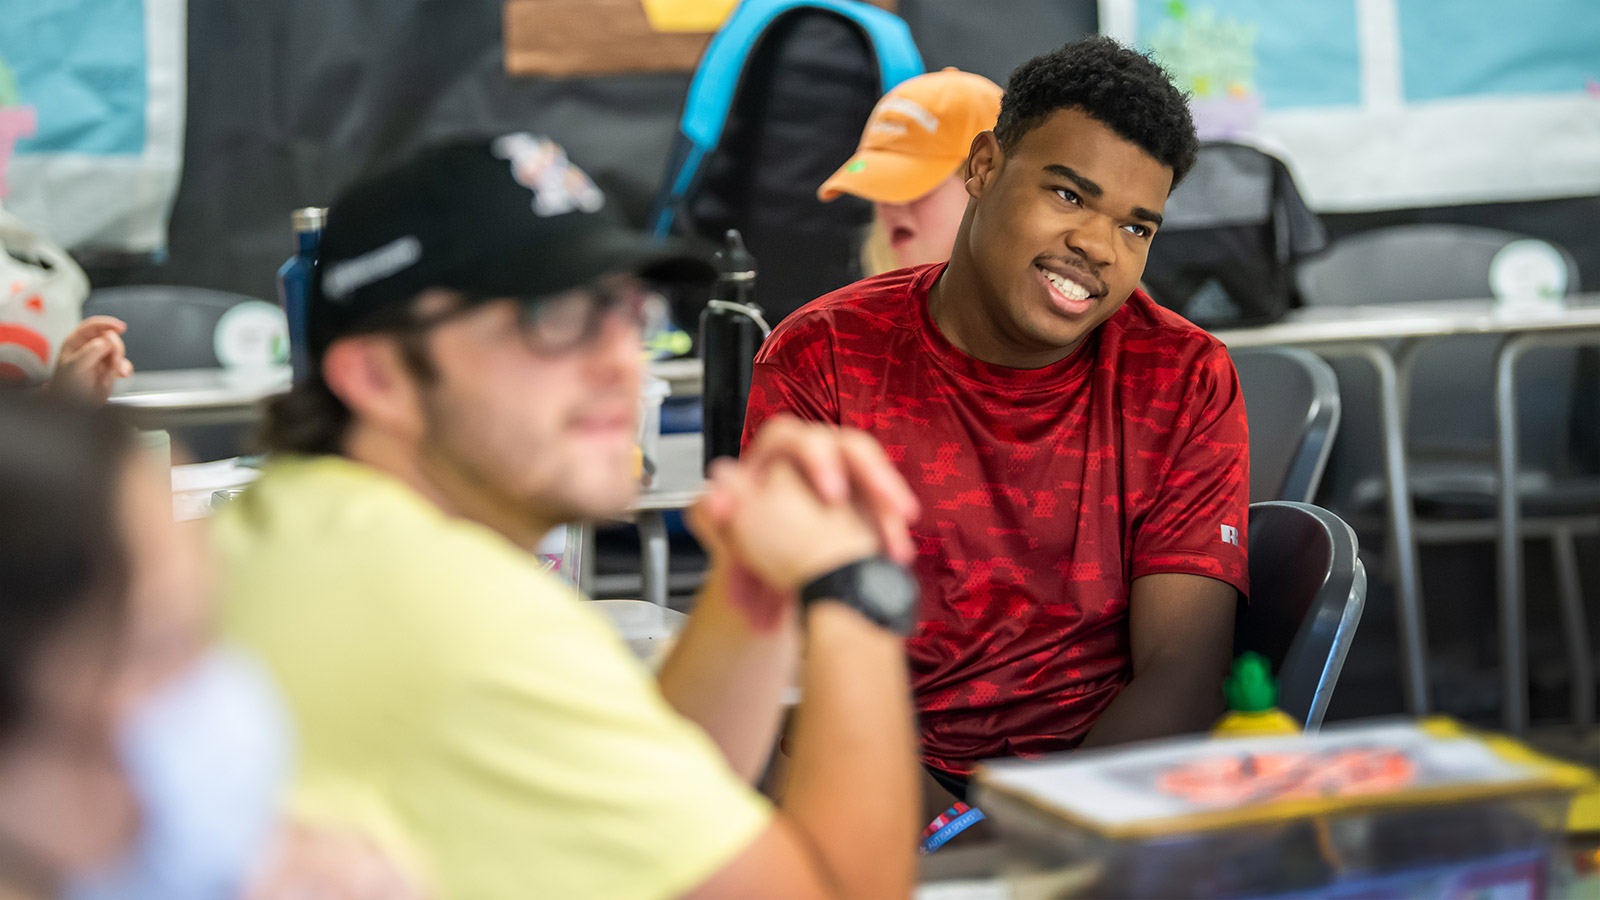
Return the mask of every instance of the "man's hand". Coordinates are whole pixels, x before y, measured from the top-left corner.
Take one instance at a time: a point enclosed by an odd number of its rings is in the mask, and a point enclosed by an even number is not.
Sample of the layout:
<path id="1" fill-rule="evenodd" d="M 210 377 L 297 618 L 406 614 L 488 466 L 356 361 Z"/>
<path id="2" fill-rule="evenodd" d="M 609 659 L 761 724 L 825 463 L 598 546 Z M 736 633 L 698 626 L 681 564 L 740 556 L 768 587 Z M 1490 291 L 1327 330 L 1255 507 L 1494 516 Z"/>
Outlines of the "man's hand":
<path id="1" fill-rule="evenodd" d="M 706 496 L 689 512 L 689 524 L 713 558 L 713 575 L 756 630 L 772 631 L 791 604 L 793 591 L 810 579 L 784 586 L 793 573 L 776 573 L 773 567 L 785 565 L 786 554 L 813 550 L 823 557 L 838 557 L 832 566 L 813 572 L 812 578 L 866 555 L 882 551 L 903 564 L 915 557 L 908 526 L 918 513 L 918 501 L 875 439 L 864 432 L 806 423 L 787 415 L 770 420 L 740 459 L 714 461 Z M 762 546 L 763 561 L 730 539 L 738 512 L 749 503 L 756 503 L 755 516 L 765 518 L 745 538 Z M 818 537 L 802 539 L 800 529 L 815 516 L 839 525 L 820 524 Z M 857 526 L 865 520 L 875 541 L 866 541 Z M 796 491 L 795 475 L 804 479 L 799 486 L 810 490 L 810 498 Z M 784 470 L 778 484 L 767 484 L 768 475 Z M 781 545 L 775 551 L 761 543 L 770 540 Z M 836 550 L 849 548 L 842 557 Z"/>
<path id="2" fill-rule="evenodd" d="M 80 323 L 63 342 L 58 353 L 55 370 L 50 383 L 51 389 L 102 404 L 109 398 L 114 382 L 133 373 L 132 363 L 126 358 L 126 348 L 121 336 L 128 326 L 120 320 L 109 316 L 93 316 Z"/>
<path id="3" fill-rule="evenodd" d="M 875 527 L 884 552 L 899 563 L 909 564 L 916 554 L 906 526 L 920 514 L 918 500 L 875 438 L 863 431 L 805 423 L 790 415 L 777 415 L 765 423 L 738 463 L 761 477 L 775 464 L 786 463 L 794 467 L 824 503 L 831 506 L 857 506 Z"/>
<path id="4" fill-rule="evenodd" d="M 797 590 L 815 578 L 853 561 L 881 552 L 880 530 L 886 528 L 898 539 L 906 540 L 905 518 L 884 516 L 876 527 L 862 507 L 850 502 L 827 503 L 801 473 L 799 459 L 841 461 L 856 450 L 840 450 L 837 429 L 791 423 L 779 441 L 766 447 L 762 465 L 718 459 L 712 467 L 706 496 L 689 512 L 689 523 L 712 558 L 712 569 L 690 619 L 658 677 L 664 695 L 680 713 L 700 724 L 724 752 L 734 770 L 753 780 L 767 759 L 778 723 L 779 697 L 792 682 L 799 635 Z M 887 465 L 879 450 L 877 460 L 862 453 L 856 465 Z M 891 490 L 900 482 L 897 472 L 868 476 L 888 481 Z M 845 477 L 846 486 L 857 483 L 855 478 Z"/>
<path id="5" fill-rule="evenodd" d="M 821 498 L 792 462 L 776 462 L 761 470 L 751 470 L 730 461 L 719 461 L 713 465 L 708 494 L 694 518 L 699 536 L 708 543 L 715 556 L 729 559 L 775 591 L 790 595 L 808 582 L 847 563 L 878 553 L 883 544 L 865 512 L 852 503 L 832 504 Z"/>

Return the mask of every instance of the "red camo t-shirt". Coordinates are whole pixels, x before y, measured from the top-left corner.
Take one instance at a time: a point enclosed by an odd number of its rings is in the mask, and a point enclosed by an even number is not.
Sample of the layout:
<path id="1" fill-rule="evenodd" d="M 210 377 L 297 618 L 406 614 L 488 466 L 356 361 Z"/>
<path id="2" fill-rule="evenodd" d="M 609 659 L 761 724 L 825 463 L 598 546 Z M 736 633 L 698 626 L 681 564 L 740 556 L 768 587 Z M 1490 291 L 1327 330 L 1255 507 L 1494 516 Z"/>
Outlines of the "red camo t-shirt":
<path id="1" fill-rule="evenodd" d="M 934 325 L 928 311 L 929 290 L 945 266 L 939 264 L 888 273 L 832 292 L 784 319 L 758 354 L 746 420 L 746 444 L 764 420 L 778 413 L 866 430 L 876 436 L 921 500 L 924 512 L 911 530 L 919 552 L 914 569 L 924 594 L 920 623 L 906 643 L 927 762 L 947 771 L 967 772 L 981 759 L 1073 749 L 1131 676 L 1128 602 L 1132 580 L 1152 573 L 1190 573 L 1219 579 L 1247 593 L 1248 438 L 1244 403 L 1231 360 L 1218 340 L 1137 292 L 1066 360 L 1039 370 L 1014 370 L 982 362 L 957 350 Z"/>

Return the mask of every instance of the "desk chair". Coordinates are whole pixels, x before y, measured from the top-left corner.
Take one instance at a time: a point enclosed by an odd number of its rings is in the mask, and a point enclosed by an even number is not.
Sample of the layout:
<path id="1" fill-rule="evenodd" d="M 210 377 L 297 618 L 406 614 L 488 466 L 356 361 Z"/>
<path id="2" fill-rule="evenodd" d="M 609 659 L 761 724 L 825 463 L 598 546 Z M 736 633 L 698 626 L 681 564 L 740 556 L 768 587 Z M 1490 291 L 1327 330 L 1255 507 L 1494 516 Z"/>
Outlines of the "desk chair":
<path id="1" fill-rule="evenodd" d="M 1233 351 L 1233 358 L 1245 399 L 1250 435 L 1250 501 L 1285 500 L 1310 503 L 1319 487 L 1339 425 L 1341 409 L 1338 380 L 1329 364 L 1309 351 L 1284 346 Z"/>
<path id="2" fill-rule="evenodd" d="M 1307 733 L 1319 731 L 1364 608 L 1367 586 L 1365 570 L 1359 559 L 1356 533 L 1335 514 L 1303 502 L 1269 501 L 1250 504 L 1248 530 L 1250 602 L 1241 605 L 1235 623 L 1234 656 L 1252 650 L 1266 657 L 1278 682 L 1278 707 L 1300 722 Z"/>
<path id="3" fill-rule="evenodd" d="M 1249 508 L 1249 564 L 1251 587 L 1250 602 L 1241 607 L 1235 626 L 1234 655 L 1253 650 L 1268 659 L 1278 680 L 1280 708 L 1303 724 L 1307 733 L 1319 730 L 1363 611 L 1367 587 L 1365 570 L 1357 555 L 1358 545 L 1355 533 L 1341 518 L 1319 507 L 1292 501 L 1253 502 Z"/>
<path id="4" fill-rule="evenodd" d="M 129 325 L 123 337 L 128 357 L 137 371 L 219 368 L 221 364 L 215 351 L 215 331 L 224 314 L 238 304 L 259 299 L 228 292 L 174 285 L 139 285 L 102 288 L 92 291 L 83 306 L 83 316 L 112 315 Z M 201 461 L 227 458 L 241 453 L 240 430 L 233 426 L 206 425 L 174 429 L 174 435 Z"/>
<path id="5" fill-rule="evenodd" d="M 1577 368 L 1572 342 L 1529 335 L 1507 337 L 1465 336 L 1408 344 L 1395 352 L 1406 422 L 1411 495 L 1417 511 L 1415 531 L 1418 543 L 1447 544 L 1496 540 L 1498 531 L 1495 406 L 1512 410 L 1521 427 L 1511 430 L 1509 459 L 1527 459 L 1513 479 L 1523 533 L 1552 541 L 1560 612 L 1572 677 L 1572 718 L 1583 727 L 1594 722 L 1594 673 L 1574 544 L 1575 534 L 1600 532 L 1600 473 L 1585 470 L 1568 450 Z M 1326 254 L 1301 266 L 1297 281 L 1306 306 L 1481 298 L 1490 296 L 1488 272 L 1495 253 L 1524 235 L 1492 229 L 1453 225 L 1406 225 L 1371 230 L 1342 239 Z M 1357 516 L 1375 505 L 1383 489 L 1377 457 L 1362 455 L 1361 448 L 1378 447 L 1376 419 L 1357 415 L 1346 419 L 1346 433 L 1359 437 L 1340 444 L 1330 464 L 1324 503 Z M 1500 596 L 1506 727 L 1516 733 L 1526 729 L 1522 637 L 1522 567 L 1519 541 L 1509 552 L 1502 548 Z M 1372 409 L 1359 372 L 1340 371 L 1347 411 Z M 1520 362 L 1522 382 L 1516 394 L 1495 396 L 1495 373 L 1508 377 Z M 1569 293 L 1580 283 L 1571 253 L 1557 246 L 1567 263 Z M 1521 360 L 1524 351 L 1539 346 L 1547 348 L 1535 358 Z"/>

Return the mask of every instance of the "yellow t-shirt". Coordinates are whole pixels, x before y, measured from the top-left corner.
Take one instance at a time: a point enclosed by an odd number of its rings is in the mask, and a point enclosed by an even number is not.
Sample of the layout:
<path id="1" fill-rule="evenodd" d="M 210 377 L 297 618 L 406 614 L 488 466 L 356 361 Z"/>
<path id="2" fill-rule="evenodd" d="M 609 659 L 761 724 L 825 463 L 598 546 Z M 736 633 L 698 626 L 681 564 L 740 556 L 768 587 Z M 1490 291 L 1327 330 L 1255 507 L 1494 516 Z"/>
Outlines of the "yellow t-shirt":
<path id="1" fill-rule="evenodd" d="M 338 457 L 279 459 L 244 496 L 220 511 L 213 525 L 223 565 L 225 629 L 233 639 L 258 653 L 276 676 L 296 719 L 300 754 L 296 793 L 301 807 L 357 825 L 388 845 L 408 849 L 443 898 L 667 898 L 695 887 L 734 859 L 765 828 L 772 814 L 767 802 L 736 776 L 705 733 L 672 710 L 608 623 L 572 590 L 495 532 L 443 513 L 395 479 Z"/>

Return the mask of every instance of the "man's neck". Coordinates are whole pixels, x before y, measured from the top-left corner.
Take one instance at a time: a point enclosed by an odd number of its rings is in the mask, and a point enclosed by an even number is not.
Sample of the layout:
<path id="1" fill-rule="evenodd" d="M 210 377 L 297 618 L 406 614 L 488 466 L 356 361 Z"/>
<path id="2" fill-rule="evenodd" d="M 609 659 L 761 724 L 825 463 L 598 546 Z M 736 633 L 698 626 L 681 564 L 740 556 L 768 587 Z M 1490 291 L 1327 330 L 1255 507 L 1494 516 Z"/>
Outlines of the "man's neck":
<path id="1" fill-rule="evenodd" d="M 1065 348 L 1030 346 L 1006 333 L 1005 325 L 994 313 L 1001 305 L 992 288 L 981 280 L 969 255 L 963 252 L 964 239 L 958 238 L 956 252 L 929 292 L 929 314 L 935 326 L 948 341 L 964 354 L 986 363 L 1021 370 L 1045 368 L 1071 356 L 1084 341 L 1080 340 Z"/>
<path id="2" fill-rule="evenodd" d="M 491 491 L 474 489 L 461 478 L 428 465 L 416 454 L 381 435 L 355 428 L 345 443 L 345 456 L 353 461 L 383 472 L 409 486 L 424 498 L 449 515 L 474 521 L 495 531 L 520 548 L 532 552 L 544 536 L 561 522 L 521 514 L 510 502 L 497 502 Z"/>

